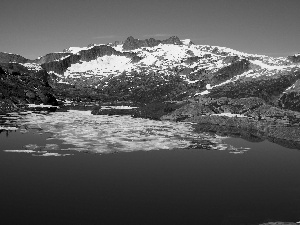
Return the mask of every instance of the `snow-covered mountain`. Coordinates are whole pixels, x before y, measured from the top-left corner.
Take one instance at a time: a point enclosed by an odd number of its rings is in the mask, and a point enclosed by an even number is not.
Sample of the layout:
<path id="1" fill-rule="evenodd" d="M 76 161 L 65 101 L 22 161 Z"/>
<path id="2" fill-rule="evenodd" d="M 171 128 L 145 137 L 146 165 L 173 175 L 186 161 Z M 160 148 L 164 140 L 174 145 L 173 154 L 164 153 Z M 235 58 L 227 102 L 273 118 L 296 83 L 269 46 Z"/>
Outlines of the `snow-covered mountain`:
<path id="1" fill-rule="evenodd" d="M 278 91 L 281 95 L 289 93 L 299 89 L 298 75 L 300 70 L 300 54 L 296 54 L 292 56 L 282 57 L 276 58 L 263 55 L 249 54 L 224 47 L 205 45 L 196 45 L 190 39 L 182 40 L 174 36 L 164 40 L 157 40 L 153 38 L 142 40 L 129 37 L 123 42 L 118 42 L 106 44 L 91 44 L 86 47 L 72 47 L 65 49 L 61 52 L 50 53 L 35 60 L 27 60 L 23 57 L 6 53 L 1 53 L 1 58 L 3 62 L 15 62 L 20 64 L 30 70 L 39 70 L 44 69 L 53 76 L 58 84 L 61 83 L 75 85 L 79 83 L 83 86 L 98 89 L 104 89 L 108 87 L 112 87 L 111 82 L 122 78 L 122 82 L 132 82 L 141 74 L 159 77 L 166 83 L 170 82 L 170 77 L 175 76 L 180 77 L 181 82 L 185 84 L 187 90 L 191 86 L 194 91 L 189 91 L 188 96 L 202 96 L 217 95 L 215 89 L 219 93 L 223 87 L 229 87 L 244 84 L 258 85 L 262 81 L 287 79 L 288 81 L 282 84 Z M 132 83 L 129 89 L 134 89 Z M 240 89 L 236 94 L 242 94 Z M 7 59 L 3 61 L 5 54 Z"/>
<path id="2" fill-rule="evenodd" d="M 132 37 L 127 38 L 126 41 L 120 44 L 108 44 L 104 45 L 98 44 L 91 44 L 87 47 L 72 47 L 65 49 L 61 52 L 50 53 L 35 60 L 27 60 L 21 56 L 7 53 L 11 58 L 5 62 L 15 62 L 20 63 L 29 68 L 35 68 L 40 69 L 39 65 L 46 69 L 50 73 L 58 75 L 63 81 L 69 78 L 88 78 L 93 76 L 101 78 L 111 75 L 117 75 L 123 72 L 130 72 L 133 70 L 139 72 L 143 71 L 152 72 L 162 72 L 167 73 L 174 70 L 181 71 L 188 68 L 182 75 L 196 74 L 200 72 L 213 73 L 224 67 L 238 61 L 245 60 L 249 61 L 249 67 L 246 73 L 242 74 L 238 78 L 247 77 L 256 77 L 264 75 L 268 76 L 277 71 L 290 70 L 299 67 L 300 57 L 300 53 L 293 56 L 275 58 L 261 55 L 248 54 L 224 47 L 204 45 L 196 45 L 188 39 L 182 40 L 175 36 L 163 41 L 156 40 L 152 38 L 144 40 L 135 39 Z M 1 53 L 1 57 L 6 53 Z"/>
<path id="3" fill-rule="evenodd" d="M 149 73 L 150 72 L 170 74 L 177 72 L 189 82 L 192 83 L 197 81 L 195 77 L 205 74 L 213 74 L 235 63 L 242 62 L 245 64 L 244 68 L 228 81 L 226 78 L 226 82 L 232 82 L 240 79 L 255 78 L 263 76 L 270 76 L 282 71 L 291 71 L 299 68 L 300 55 L 276 58 L 260 55 L 248 54 L 224 47 L 204 45 L 195 45 L 189 39 L 180 41 L 178 37 L 172 37 L 163 41 L 159 41 L 152 38 L 144 40 L 139 40 L 129 36 L 126 41 L 120 44 L 111 44 L 103 45 L 93 44 L 86 47 L 71 47 L 60 52 L 51 53 L 41 57 L 31 62 L 23 63 L 27 68 L 39 68 L 38 64 L 49 72 L 59 77 L 58 81 L 71 83 L 77 79 L 101 79 L 118 75 L 122 73 L 129 73 L 132 71 Z M 214 84 L 210 84 L 211 89 L 218 82 L 214 81 Z"/>

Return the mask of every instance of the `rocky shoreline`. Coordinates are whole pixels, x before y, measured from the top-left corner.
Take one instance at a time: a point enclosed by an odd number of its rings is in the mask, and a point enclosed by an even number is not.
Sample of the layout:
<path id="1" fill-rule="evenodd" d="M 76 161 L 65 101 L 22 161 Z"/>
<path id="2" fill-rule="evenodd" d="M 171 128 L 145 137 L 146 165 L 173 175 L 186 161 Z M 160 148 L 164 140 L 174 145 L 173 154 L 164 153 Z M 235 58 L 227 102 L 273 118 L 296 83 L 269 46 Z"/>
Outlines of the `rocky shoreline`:
<path id="1" fill-rule="evenodd" d="M 249 99 L 239 99 L 239 107 L 228 109 L 228 105 L 221 101 L 216 105 L 216 100 L 208 99 L 201 99 L 207 103 L 199 102 L 190 102 L 186 101 L 178 102 L 153 103 L 133 108 L 124 109 L 98 107 L 93 110 L 91 114 L 98 115 L 130 115 L 134 117 L 139 117 L 157 120 L 168 120 L 178 122 L 190 122 L 194 123 L 195 131 L 200 132 L 210 132 L 225 135 L 239 137 L 252 141 L 259 141 L 268 140 L 286 147 L 300 149 L 300 113 L 294 111 L 281 109 L 271 106 L 256 98 Z M 231 103 L 237 103 L 237 100 L 227 99 Z"/>
<path id="2" fill-rule="evenodd" d="M 217 108 L 215 104 L 212 111 L 212 103 L 215 103 L 213 99 L 203 104 L 203 102 L 195 102 L 185 101 L 175 102 L 153 103 L 142 105 L 126 105 L 112 106 L 108 104 L 102 104 L 100 107 L 98 103 L 90 102 L 74 102 L 71 104 L 60 103 L 60 107 L 48 105 L 37 105 L 33 108 L 29 108 L 29 104 L 15 104 L 13 101 L 4 99 L 0 101 L 0 114 L 4 114 L 18 111 L 29 110 L 66 111 L 70 109 L 91 110 L 93 115 L 130 115 L 133 117 L 138 117 L 156 120 L 168 120 L 176 122 L 189 122 L 194 123 L 195 132 L 208 132 L 235 137 L 239 137 L 254 142 L 267 140 L 289 148 L 300 149 L 300 113 L 295 111 L 285 110 L 270 106 L 260 102 L 255 99 L 251 100 L 253 104 L 247 109 L 243 109 L 243 113 L 237 109 L 224 111 L 218 111 L 219 108 L 226 108 L 224 102 Z M 258 108 L 253 108 L 254 104 Z M 245 108 L 245 104 L 242 106 Z"/>

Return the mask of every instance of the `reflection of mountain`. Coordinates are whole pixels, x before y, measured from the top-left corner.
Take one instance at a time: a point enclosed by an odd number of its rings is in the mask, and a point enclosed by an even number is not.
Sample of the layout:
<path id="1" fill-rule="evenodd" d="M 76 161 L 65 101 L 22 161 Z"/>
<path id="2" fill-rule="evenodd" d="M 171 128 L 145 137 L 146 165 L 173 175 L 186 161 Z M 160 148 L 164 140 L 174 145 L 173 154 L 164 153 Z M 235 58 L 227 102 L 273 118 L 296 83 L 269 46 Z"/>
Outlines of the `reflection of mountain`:
<path id="1" fill-rule="evenodd" d="M 59 153 L 63 150 L 71 150 L 95 153 L 103 153 L 145 151 L 165 149 L 170 150 L 174 149 L 227 150 L 232 153 L 244 153 L 248 148 L 236 148 L 223 142 L 224 137 L 219 136 L 205 132 L 201 133 L 197 133 L 193 132 L 192 124 L 186 123 L 177 123 L 165 121 L 156 121 L 147 119 L 135 118 L 128 116 L 91 116 L 90 111 L 71 111 L 67 112 L 58 112 L 51 114 L 39 114 L 31 113 L 18 118 L 15 126 L 19 127 L 23 132 L 37 129 L 39 133 L 42 132 L 52 133 L 51 139 L 63 141 L 64 144 L 74 146 L 66 149 L 54 144 L 48 144 L 45 146 L 39 146 L 33 143 L 25 146 L 24 152 L 19 150 L 15 152 L 22 152 L 38 154 L 51 153 Z"/>

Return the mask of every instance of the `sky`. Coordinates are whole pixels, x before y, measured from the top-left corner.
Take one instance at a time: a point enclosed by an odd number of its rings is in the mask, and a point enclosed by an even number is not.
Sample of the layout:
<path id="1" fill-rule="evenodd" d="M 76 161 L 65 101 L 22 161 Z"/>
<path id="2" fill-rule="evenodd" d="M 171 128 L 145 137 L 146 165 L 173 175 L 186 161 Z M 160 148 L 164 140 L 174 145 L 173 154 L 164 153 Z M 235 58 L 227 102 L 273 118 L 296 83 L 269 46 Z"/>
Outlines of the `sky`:
<path id="1" fill-rule="evenodd" d="M 0 52 L 8 52 L 22 55 L 26 58 L 33 59 L 51 52 L 58 52 L 72 46 L 84 47 L 91 43 L 102 44 L 117 41 L 124 41 L 129 36 L 141 39 L 153 37 L 162 40 L 172 36 L 177 36 L 181 39 L 190 39 L 196 44 L 223 46 L 249 53 L 262 54 L 275 57 L 291 55 L 300 52 L 300 16 L 299 12 L 300 6 L 300 0 L 25 0 L 1 0 L 0 25 Z"/>

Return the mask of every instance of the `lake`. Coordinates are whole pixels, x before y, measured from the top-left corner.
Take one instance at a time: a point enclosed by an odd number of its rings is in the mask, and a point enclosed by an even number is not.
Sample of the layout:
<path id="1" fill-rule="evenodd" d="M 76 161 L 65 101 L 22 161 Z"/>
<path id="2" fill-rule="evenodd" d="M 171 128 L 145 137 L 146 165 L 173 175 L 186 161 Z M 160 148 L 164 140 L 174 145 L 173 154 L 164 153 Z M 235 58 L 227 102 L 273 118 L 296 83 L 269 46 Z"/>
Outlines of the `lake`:
<path id="1" fill-rule="evenodd" d="M 192 123 L 178 123 L 166 121 L 157 121 L 126 116 L 115 116 L 91 115 L 90 111 L 71 110 L 67 112 L 41 113 L 28 112 L 20 114 L 14 113 L 0 116 L 0 132 L 1 221 L 11 221 L 2 224 L 159 224 L 255 224 L 271 221 L 290 221 L 295 222 L 300 220 L 300 150 L 290 149 L 267 141 L 251 142 L 238 138 L 221 136 L 211 133 L 195 132 Z"/>

